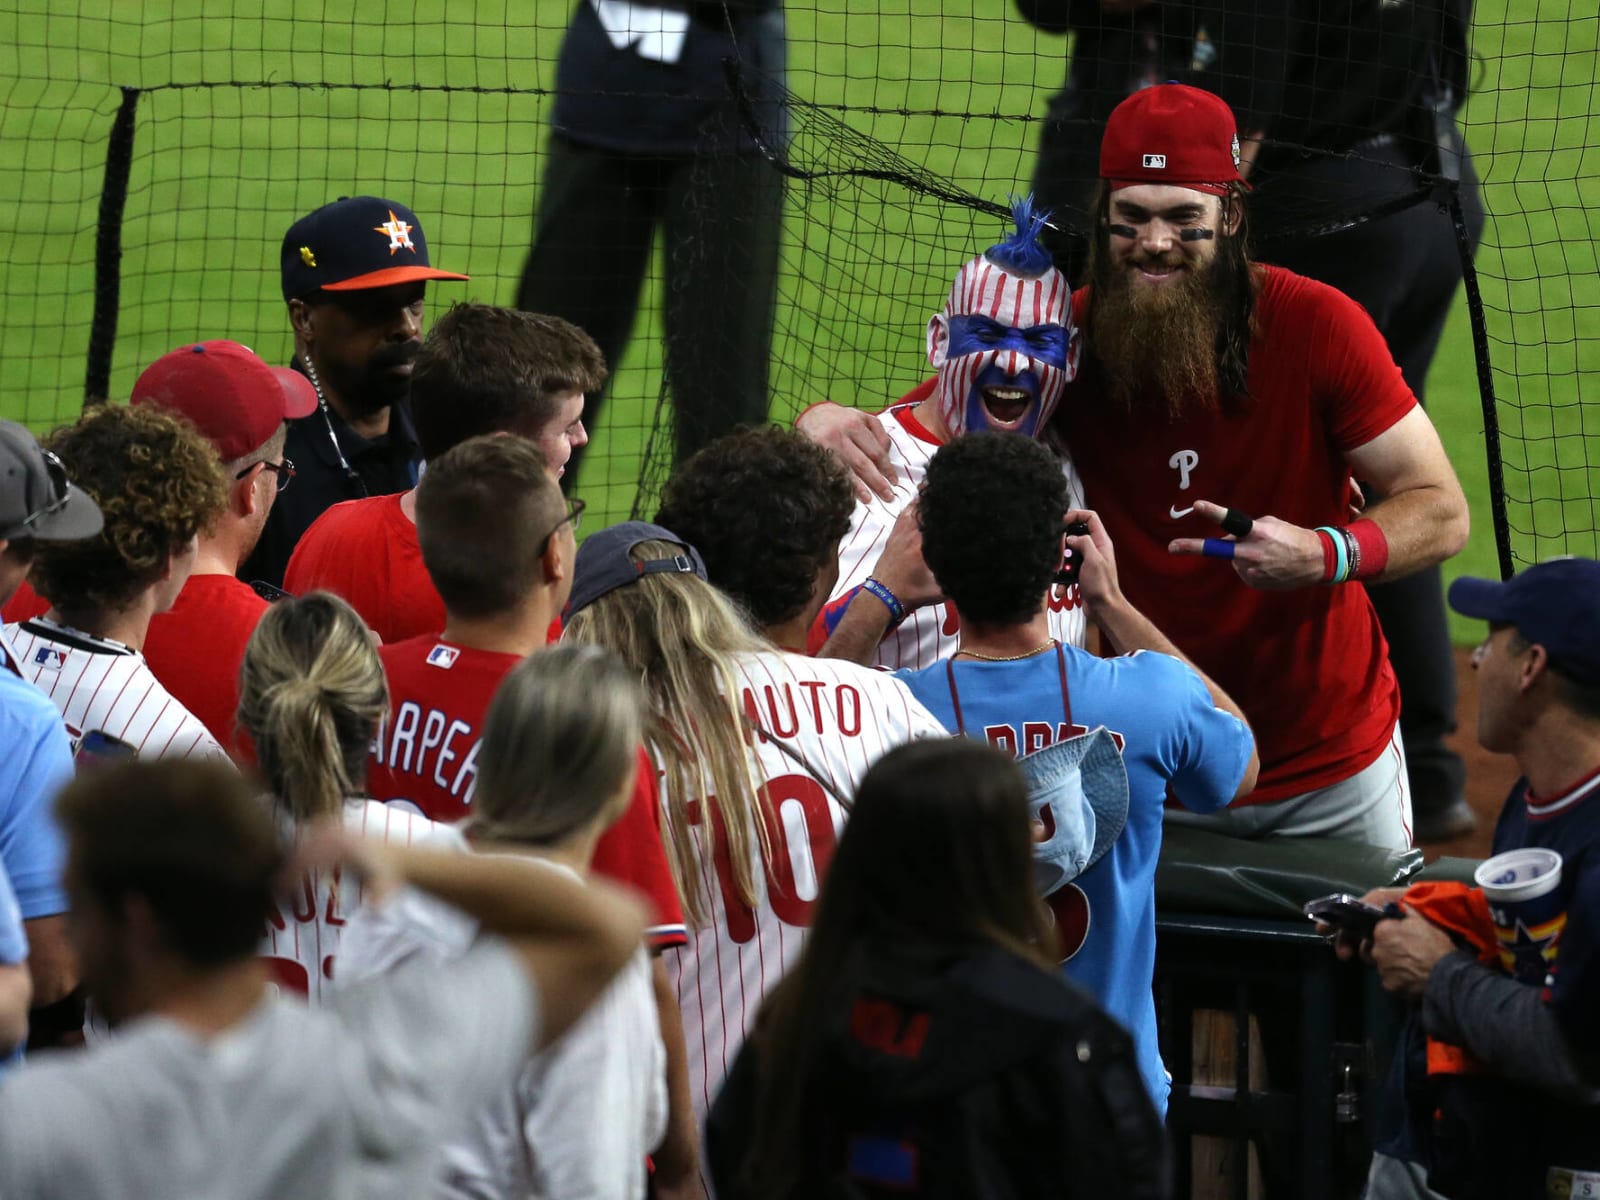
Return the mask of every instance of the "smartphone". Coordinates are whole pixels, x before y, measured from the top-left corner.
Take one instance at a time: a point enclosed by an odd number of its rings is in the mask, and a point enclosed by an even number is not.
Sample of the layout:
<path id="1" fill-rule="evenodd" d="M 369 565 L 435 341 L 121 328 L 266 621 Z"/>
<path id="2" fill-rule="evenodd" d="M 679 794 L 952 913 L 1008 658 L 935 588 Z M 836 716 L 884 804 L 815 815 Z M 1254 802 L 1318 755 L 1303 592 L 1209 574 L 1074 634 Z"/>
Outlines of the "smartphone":
<path id="1" fill-rule="evenodd" d="M 1063 585 L 1069 585 L 1077 582 L 1082 563 L 1082 557 L 1065 544 L 1065 536 L 1086 536 L 1090 534 L 1090 528 L 1087 522 L 1069 522 L 1065 528 L 1062 547 L 1063 551 L 1062 564 L 1054 576 L 1054 582 Z"/>
<path id="2" fill-rule="evenodd" d="M 255 593 L 270 604 L 286 598 L 293 598 L 292 594 L 269 582 L 261 580 L 251 581 L 249 585 Z"/>
<path id="3" fill-rule="evenodd" d="M 1308 919 L 1334 927 L 1342 939 L 1357 944 L 1371 937 L 1379 920 L 1399 918 L 1403 915 L 1399 905 L 1392 902 L 1382 907 L 1369 904 L 1350 894 L 1337 893 L 1307 902 L 1303 910 Z"/>
<path id="4" fill-rule="evenodd" d="M 80 740 L 74 756 L 75 765 L 80 769 L 90 768 L 131 758 L 137 754 L 137 747 L 100 729 L 86 731 Z"/>

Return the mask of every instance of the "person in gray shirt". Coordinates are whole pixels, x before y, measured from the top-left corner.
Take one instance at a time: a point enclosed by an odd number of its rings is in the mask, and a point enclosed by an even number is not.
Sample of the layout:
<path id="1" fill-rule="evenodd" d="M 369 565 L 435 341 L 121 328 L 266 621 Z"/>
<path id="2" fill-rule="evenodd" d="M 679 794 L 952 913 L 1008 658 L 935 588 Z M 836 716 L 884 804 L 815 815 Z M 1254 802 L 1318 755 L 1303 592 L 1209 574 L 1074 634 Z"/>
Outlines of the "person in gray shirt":
<path id="1" fill-rule="evenodd" d="M 165 1197 L 228 1200 L 294 1196 L 348 1198 L 420 1194 L 435 1164 L 436 1152 L 490 1098 L 507 1090 L 529 1054 L 563 1034 L 639 947 L 644 915 L 623 893 L 510 858 L 483 858 L 363 843 L 335 825 L 312 828 L 287 861 L 271 819 L 234 771 L 214 763 L 133 761 L 84 774 L 63 791 L 56 810 L 69 842 L 67 877 L 73 936 L 91 995 L 116 1031 L 90 1051 L 33 1060 L 0 1083 L 0 1195 L 33 1198 Z M 447 972 L 423 963 L 351 986 L 317 1009 L 276 993 L 256 952 L 272 889 L 314 867 L 361 879 L 372 899 L 407 883 L 463 910 L 484 934 Z"/>

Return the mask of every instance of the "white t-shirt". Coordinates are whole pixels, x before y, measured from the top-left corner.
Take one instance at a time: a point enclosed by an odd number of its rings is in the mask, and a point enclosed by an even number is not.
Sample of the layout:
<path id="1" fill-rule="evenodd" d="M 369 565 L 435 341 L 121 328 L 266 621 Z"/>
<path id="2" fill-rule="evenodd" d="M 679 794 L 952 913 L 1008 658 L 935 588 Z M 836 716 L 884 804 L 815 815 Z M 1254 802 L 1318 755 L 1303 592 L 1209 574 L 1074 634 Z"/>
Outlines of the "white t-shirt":
<path id="1" fill-rule="evenodd" d="M 121 642 L 95 637 L 41 617 L 4 627 L 23 677 L 47 694 L 61 713 L 75 753 L 84 734 L 97 729 L 134 746 L 142 759 L 228 757 L 203 723 L 166 690 L 150 670 L 141 654 Z"/>
<path id="2" fill-rule="evenodd" d="M 914 403 L 898 404 L 877 416 L 890 440 L 889 456 L 898 474 L 893 501 L 886 502 L 876 496 L 868 503 L 857 502 L 850 528 L 839 546 L 840 573 L 828 602 L 832 604 L 863 583 L 872 573 L 897 518 L 916 497 L 925 476 L 927 465 L 940 445 L 914 415 Z M 959 649 L 959 628 L 954 609 L 946 602 L 912 611 L 879 645 L 873 664 L 891 669 L 922 669 L 951 656 Z M 1063 643 L 1082 646 L 1085 640 L 1085 617 L 1074 586 L 1052 585 L 1047 602 L 1050 634 Z M 1061 465 L 1068 484 L 1069 503 L 1074 507 L 1083 507 L 1083 489 L 1072 461 L 1063 457 Z"/>
<path id="3" fill-rule="evenodd" d="M 687 946 L 663 952 L 683 1015 L 694 1112 L 703 1120 L 767 994 L 799 957 L 823 874 L 848 814 L 838 797 L 850 798 L 870 766 L 890 749 L 920 737 L 946 737 L 948 733 L 900 681 L 885 673 L 847 662 L 772 651 L 745 656 L 739 664 L 740 705 L 764 735 L 756 747 L 757 766 L 779 819 L 769 830 L 773 861 L 752 864 L 758 902 L 752 909 L 739 900 L 727 852 L 711 852 L 702 836 L 696 837 L 701 879 L 700 901 L 711 920 L 706 927 L 689 926 Z M 664 807 L 664 836 L 670 836 L 672 805 Z"/>
<path id="4" fill-rule="evenodd" d="M 424 962 L 334 993 L 318 1008 L 270 996 L 242 1022 L 208 1039 L 165 1017 L 134 1020 L 95 1048 L 70 1054 L 38 1056 L 0 1082 L 0 1196 L 44 1200 L 90 1200 L 159 1197 L 163 1200 L 279 1200 L 286 1197 L 350 1200 L 421 1195 L 436 1166 L 440 1142 L 457 1135 L 477 1108 L 508 1087 L 536 1038 L 540 1017 L 535 985 L 520 957 L 499 939 L 484 938 L 445 973 Z"/>
<path id="5" fill-rule="evenodd" d="M 513 1082 L 477 1112 L 468 1132 L 444 1148 L 441 1173 L 431 1195 L 465 1200 L 640 1200 L 646 1189 L 646 1157 L 660 1144 L 667 1124 L 665 1057 L 647 956 L 642 947 L 598 1000 L 561 1038 L 527 1060 Z M 338 987 L 392 968 L 397 963 L 420 960 L 447 974 L 475 937 L 475 923 L 459 912 L 416 890 L 404 889 L 379 908 L 364 908 L 351 923 L 344 940 Z"/>
<path id="6" fill-rule="evenodd" d="M 341 888 L 340 871 L 309 873 L 292 893 L 277 896 L 269 913 L 260 953 L 267 963 L 273 982 L 283 990 L 304 996 L 312 1003 L 320 1001 L 333 975 L 344 927 L 363 900 L 360 885 Z M 344 814 L 346 828 L 362 837 L 400 845 L 424 845 L 436 850 L 466 850 L 465 840 L 455 828 L 431 821 L 412 810 L 367 799 L 347 799 Z M 293 822 L 280 809 L 275 813 L 286 840 L 294 836 Z"/>

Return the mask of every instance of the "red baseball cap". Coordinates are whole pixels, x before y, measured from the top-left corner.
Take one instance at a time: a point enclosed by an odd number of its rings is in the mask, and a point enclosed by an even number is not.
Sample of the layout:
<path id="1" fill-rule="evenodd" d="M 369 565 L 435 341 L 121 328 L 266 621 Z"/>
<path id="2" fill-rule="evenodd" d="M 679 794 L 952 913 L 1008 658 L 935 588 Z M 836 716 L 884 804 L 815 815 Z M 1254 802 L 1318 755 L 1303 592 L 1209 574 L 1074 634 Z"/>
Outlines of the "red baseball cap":
<path id="1" fill-rule="evenodd" d="M 1235 117 L 1227 103 L 1213 93 L 1185 85 L 1169 84 L 1143 88 L 1120 103 L 1108 118 L 1101 145 L 1099 174 L 1114 189 L 1145 184 L 1170 184 L 1218 195 L 1227 194 L 1229 183 L 1244 182 L 1239 172 L 1240 150 Z"/>
<path id="2" fill-rule="evenodd" d="M 181 347 L 161 357 L 144 371 L 134 385 L 131 400 L 133 404 L 153 404 L 187 418 L 213 444 L 224 462 L 241 458 L 260 448 L 270 439 L 284 420 L 308 416 L 318 408 L 317 394 L 308 379 L 292 369 L 271 367 L 245 345 L 226 340 L 216 340 Z"/>

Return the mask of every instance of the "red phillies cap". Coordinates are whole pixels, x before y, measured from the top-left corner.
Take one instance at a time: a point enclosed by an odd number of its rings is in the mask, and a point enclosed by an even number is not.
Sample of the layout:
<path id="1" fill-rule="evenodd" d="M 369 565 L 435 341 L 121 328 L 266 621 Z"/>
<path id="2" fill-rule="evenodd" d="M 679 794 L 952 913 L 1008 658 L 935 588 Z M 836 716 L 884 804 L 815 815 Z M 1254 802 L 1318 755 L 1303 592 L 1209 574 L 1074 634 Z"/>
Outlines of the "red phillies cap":
<path id="1" fill-rule="evenodd" d="M 1240 151 L 1235 118 L 1227 103 L 1213 93 L 1185 85 L 1169 84 L 1148 87 L 1134 93 L 1118 105 L 1107 121 L 1100 152 L 1100 175 L 1113 189 L 1144 184 L 1172 184 L 1217 195 L 1227 194 L 1229 182 L 1243 182 L 1239 173 Z"/>
<path id="2" fill-rule="evenodd" d="M 160 358 L 143 372 L 134 386 L 131 399 L 133 404 L 153 404 L 187 418 L 213 444 L 224 462 L 239 459 L 259 449 L 270 439 L 284 420 L 308 416 L 318 408 L 317 394 L 308 379 L 291 369 L 271 367 L 247 347 L 234 341 L 216 340 L 178 348 Z"/>

